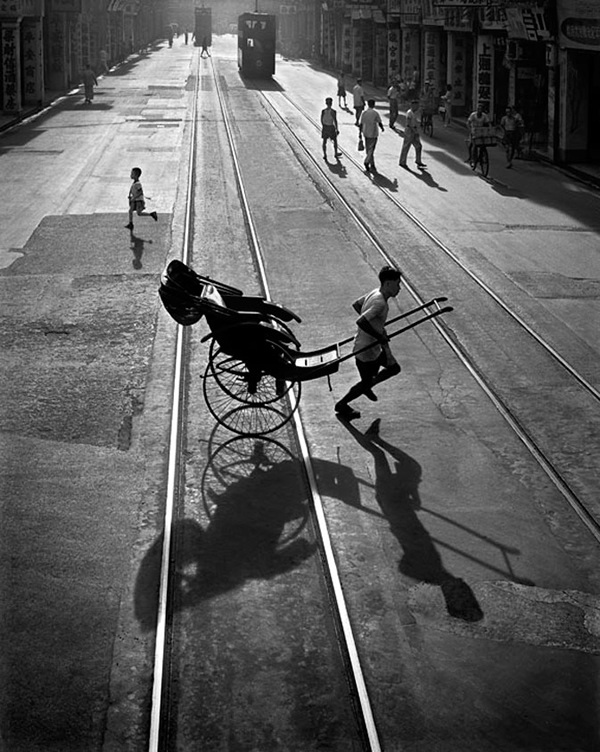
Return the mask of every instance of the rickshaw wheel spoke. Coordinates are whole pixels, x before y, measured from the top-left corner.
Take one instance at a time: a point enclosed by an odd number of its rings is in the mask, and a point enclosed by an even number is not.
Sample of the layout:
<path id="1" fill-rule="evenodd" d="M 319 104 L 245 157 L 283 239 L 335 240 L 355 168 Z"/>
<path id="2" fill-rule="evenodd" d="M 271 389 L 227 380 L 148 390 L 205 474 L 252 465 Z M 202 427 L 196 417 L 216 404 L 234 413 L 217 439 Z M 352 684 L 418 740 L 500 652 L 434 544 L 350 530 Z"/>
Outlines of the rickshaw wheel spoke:
<path id="1" fill-rule="evenodd" d="M 213 377 L 224 392 L 237 401 L 251 405 L 267 405 L 282 399 L 289 391 L 293 382 L 285 382 L 261 371 L 251 373 L 244 362 L 228 355 L 217 349 L 209 361 L 206 377 L 209 378 Z"/>
<path id="2" fill-rule="evenodd" d="M 285 399 L 278 396 L 267 402 L 264 396 L 273 397 L 273 392 L 276 388 L 276 380 L 269 377 L 271 383 L 261 389 L 262 378 L 255 394 L 250 395 L 247 390 L 247 384 L 244 380 L 225 389 L 220 379 L 216 377 L 209 363 L 206 370 L 203 385 L 205 401 L 211 413 L 218 423 L 235 433 L 244 436 L 256 436 L 268 434 L 281 428 L 289 421 L 298 407 L 301 391 L 301 383 L 285 383 Z M 278 400 L 278 404 L 272 404 Z"/>

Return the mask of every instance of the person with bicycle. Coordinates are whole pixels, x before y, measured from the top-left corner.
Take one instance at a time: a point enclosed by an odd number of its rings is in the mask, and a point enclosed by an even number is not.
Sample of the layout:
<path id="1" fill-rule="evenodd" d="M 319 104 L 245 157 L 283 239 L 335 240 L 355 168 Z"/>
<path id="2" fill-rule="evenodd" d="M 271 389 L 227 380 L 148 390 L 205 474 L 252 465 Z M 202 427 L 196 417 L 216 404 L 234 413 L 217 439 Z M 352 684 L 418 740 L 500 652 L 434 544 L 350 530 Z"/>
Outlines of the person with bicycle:
<path id="1" fill-rule="evenodd" d="M 515 112 L 513 106 L 507 106 L 506 113 L 499 122 L 503 132 L 503 138 L 502 140 L 506 150 L 506 154 L 507 162 L 506 166 L 508 169 L 512 168 L 512 164 L 520 139 L 520 135 L 523 129 L 523 122 L 521 116 Z"/>
<path id="2" fill-rule="evenodd" d="M 474 143 L 474 134 L 478 128 L 490 126 L 490 120 L 481 103 L 479 103 L 475 111 L 470 114 L 467 120 L 467 125 L 469 133 L 468 140 L 468 158 L 464 161 L 472 164 L 476 164 L 476 152 L 477 148 Z"/>

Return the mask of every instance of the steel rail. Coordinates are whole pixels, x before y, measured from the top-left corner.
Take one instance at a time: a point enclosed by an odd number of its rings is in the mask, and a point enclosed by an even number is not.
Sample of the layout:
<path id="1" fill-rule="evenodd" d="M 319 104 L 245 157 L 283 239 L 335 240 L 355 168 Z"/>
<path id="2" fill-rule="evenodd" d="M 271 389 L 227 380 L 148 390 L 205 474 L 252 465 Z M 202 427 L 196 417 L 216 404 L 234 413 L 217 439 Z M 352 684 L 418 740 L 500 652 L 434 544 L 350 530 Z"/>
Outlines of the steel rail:
<path id="1" fill-rule="evenodd" d="M 567 502 L 596 541 L 600 543 L 600 521 L 596 520 L 584 504 L 532 438 L 520 424 L 510 409 L 497 394 L 477 368 L 467 353 L 450 335 L 446 326 L 438 320 L 432 319 L 433 324 L 451 349 L 492 403 L 503 418 Z M 395 261 L 387 252 L 383 244 L 341 192 L 323 169 L 320 163 L 264 92 L 260 91 L 261 95 L 320 174 L 354 221 L 387 264 L 395 265 Z M 503 309 L 508 313 L 553 356 L 555 351 L 512 311 L 490 289 L 490 293 Z M 383 187 L 377 186 L 382 190 L 398 205 L 408 218 L 414 221 L 436 245 L 444 251 L 447 247 Z M 593 396 L 600 398 L 598 392 L 582 377 L 567 363 L 567 369 L 577 380 L 583 388 L 588 390 Z M 409 281 L 403 278 L 404 285 L 415 300 L 422 305 L 423 301 Z M 458 260 L 461 267 L 487 291 L 488 287 Z M 281 95 L 316 126 L 315 121 L 284 94 Z M 564 361 L 559 355 L 559 362 Z M 453 257 L 452 251 L 447 252 Z M 358 166 L 354 159 L 349 157 Z"/>
<path id="2" fill-rule="evenodd" d="M 327 571 L 333 594 L 335 607 L 340 625 L 356 691 L 359 700 L 363 723 L 368 739 L 370 752 L 381 752 L 381 747 L 357 646 L 352 627 L 344 593 L 324 510 L 323 500 L 320 494 L 305 432 L 298 411 L 294 410 L 293 418 L 299 447 L 309 486 L 319 534 L 327 566 Z M 266 299 L 271 299 L 262 253 L 246 194 L 232 131 L 212 58 L 211 59 L 215 81 L 225 128 L 233 160 L 245 217 L 249 228 L 262 286 Z"/>
<path id="3" fill-rule="evenodd" d="M 181 426 L 183 403 L 183 357 L 185 353 L 185 331 L 183 325 L 177 324 L 175 354 L 175 364 L 172 387 L 172 401 L 165 506 L 163 518 L 163 538 L 160 569 L 158 602 L 150 715 L 150 724 L 148 748 L 149 752 L 160 752 L 165 747 L 161 743 L 162 722 L 164 714 L 163 704 L 165 689 L 165 660 L 168 648 L 168 636 L 169 618 L 168 611 L 171 555 L 173 540 L 173 527 L 176 503 L 176 495 L 180 473 Z M 191 121 L 190 144 L 186 189 L 182 261 L 187 264 L 191 243 L 191 233 L 193 213 L 193 200 L 195 179 L 196 141 L 199 80 L 199 56 L 193 97 L 194 101 Z"/>

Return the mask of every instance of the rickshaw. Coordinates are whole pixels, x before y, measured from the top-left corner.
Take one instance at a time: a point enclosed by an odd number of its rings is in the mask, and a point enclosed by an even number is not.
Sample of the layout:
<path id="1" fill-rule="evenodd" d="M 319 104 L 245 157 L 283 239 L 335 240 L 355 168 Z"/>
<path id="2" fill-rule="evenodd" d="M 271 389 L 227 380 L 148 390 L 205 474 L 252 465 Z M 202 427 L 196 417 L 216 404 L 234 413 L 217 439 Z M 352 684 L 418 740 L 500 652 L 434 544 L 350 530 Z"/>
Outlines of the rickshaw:
<path id="1" fill-rule="evenodd" d="M 194 325 L 204 317 L 210 331 L 200 341 L 210 343 L 207 364 L 203 380 L 204 397 L 209 410 L 217 422 L 233 432 L 245 436 L 259 436 L 278 430 L 289 421 L 299 406 L 302 382 L 330 376 L 338 371 L 341 363 L 355 355 L 352 351 L 342 355 L 343 349 L 354 340 L 353 336 L 319 349 L 304 351 L 290 326 L 292 322 L 301 323 L 300 317 L 284 306 L 257 295 L 244 295 L 241 290 L 197 273 L 179 260 L 172 260 L 162 274 L 159 295 L 166 310 L 176 322 L 184 326 Z M 440 315 L 452 311 L 452 307 L 440 305 L 448 299 L 440 296 L 390 320 L 387 325 L 402 320 L 409 321 L 398 330 L 387 335 L 391 338 Z"/>

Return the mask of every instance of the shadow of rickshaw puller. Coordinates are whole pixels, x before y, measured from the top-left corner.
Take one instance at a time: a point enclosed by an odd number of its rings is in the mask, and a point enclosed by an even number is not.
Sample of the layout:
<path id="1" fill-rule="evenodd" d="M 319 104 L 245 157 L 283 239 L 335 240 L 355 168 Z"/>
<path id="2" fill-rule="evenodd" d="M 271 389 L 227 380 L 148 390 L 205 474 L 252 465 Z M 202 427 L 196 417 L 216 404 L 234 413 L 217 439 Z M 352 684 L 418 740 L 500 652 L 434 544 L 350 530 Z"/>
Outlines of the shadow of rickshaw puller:
<path id="1" fill-rule="evenodd" d="M 375 497 L 385 518 L 389 521 L 390 529 L 402 547 L 403 555 L 398 564 L 399 572 L 413 579 L 439 586 L 443 592 L 448 612 L 452 616 L 468 621 L 480 621 L 483 617 L 483 613 L 473 593 L 467 583 L 448 572 L 444 567 L 439 554 L 429 534 L 414 511 L 421 507 L 418 489 L 422 473 L 420 464 L 407 454 L 379 436 L 379 419 L 373 422 L 364 434 L 340 416 L 339 420 L 362 447 L 372 454 L 375 464 Z M 390 467 L 388 455 L 394 459 L 395 473 Z"/>

